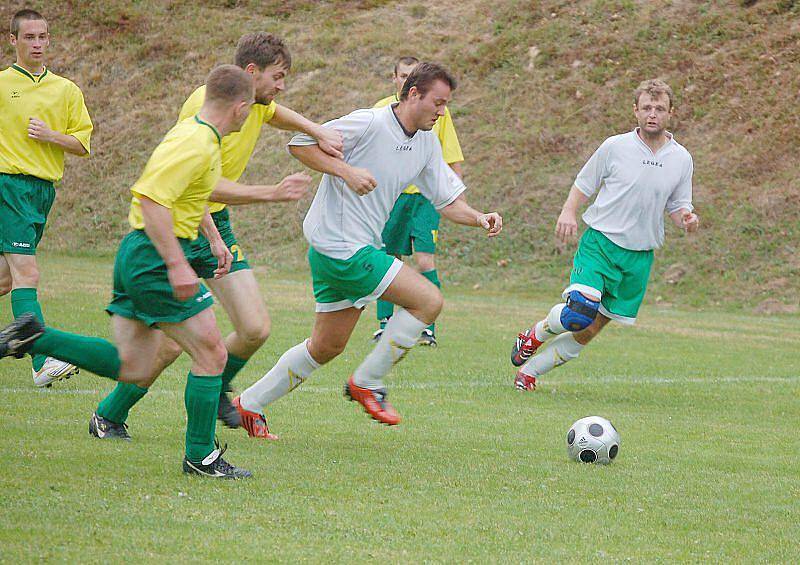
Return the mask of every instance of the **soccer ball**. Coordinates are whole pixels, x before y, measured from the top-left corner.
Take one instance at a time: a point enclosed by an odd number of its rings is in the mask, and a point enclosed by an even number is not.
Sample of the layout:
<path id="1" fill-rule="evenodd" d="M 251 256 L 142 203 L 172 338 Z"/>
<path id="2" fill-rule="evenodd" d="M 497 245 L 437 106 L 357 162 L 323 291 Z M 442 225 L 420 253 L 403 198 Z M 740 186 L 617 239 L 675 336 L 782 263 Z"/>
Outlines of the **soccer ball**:
<path id="1" fill-rule="evenodd" d="M 580 419 L 573 424 L 567 434 L 567 450 L 570 458 L 576 461 L 587 463 L 609 464 L 618 454 L 620 442 L 620 437 L 618 432 L 610 421 L 598 416 L 591 416 Z"/>

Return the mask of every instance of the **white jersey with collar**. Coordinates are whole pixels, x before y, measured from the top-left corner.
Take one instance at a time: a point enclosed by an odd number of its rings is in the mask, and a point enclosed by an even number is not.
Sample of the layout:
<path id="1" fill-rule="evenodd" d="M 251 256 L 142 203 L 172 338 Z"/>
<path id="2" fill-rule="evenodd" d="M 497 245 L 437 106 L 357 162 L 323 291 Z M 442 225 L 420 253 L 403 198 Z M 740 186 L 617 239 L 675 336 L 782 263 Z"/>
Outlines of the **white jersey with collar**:
<path id="1" fill-rule="evenodd" d="M 589 198 L 597 192 L 597 197 L 583 215 L 584 223 L 601 232 L 617 245 L 630 250 L 647 250 L 660 248 L 664 241 L 664 212 L 672 213 L 683 208 L 692 210 L 692 183 L 693 163 L 690 153 L 668 133 L 669 140 L 654 154 L 639 136 L 638 128 L 630 132 L 607 138 L 584 166 L 576 178 L 575 186 Z"/>
<path id="2" fill-rule="evenodd" d="M 342 134 L 344 142 L 344 159 L 349 165 L 369 170 L 377 181 L 377 188 L 362 197 L 351 190 L 341 178 L 328 174 L 324 175 L 303 224 L 305 237 L 316 251 L 336 259 L 348 259 L 360 249 L 368 245 L 380 249 L 382 245 L 381 232 L 398 197 L 409 184 L 416 184 L 422 193 L 438 210 L 451 203 L 467 188 L 444 161 L 438 139 L 432 132 L 419 130 L 411 137 L 407 136 L 390 106 L 376 109 L 361 109 L 323 125 L 337 130 Z M 315 145 L 317 140 L 305 134 L 298 134 L 291 139 L 289 146 Z"/>

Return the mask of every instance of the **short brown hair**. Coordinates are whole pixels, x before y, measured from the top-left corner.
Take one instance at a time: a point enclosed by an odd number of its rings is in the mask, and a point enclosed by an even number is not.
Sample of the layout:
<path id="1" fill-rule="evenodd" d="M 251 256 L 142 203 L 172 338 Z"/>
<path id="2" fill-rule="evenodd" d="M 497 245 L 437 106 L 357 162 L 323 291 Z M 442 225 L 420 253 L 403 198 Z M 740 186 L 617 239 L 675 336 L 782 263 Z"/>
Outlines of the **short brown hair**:
<path id="1" fill-rule="evenodd" d="M 438 64 L 426 62 L 420 62 L 407 78 L 401 91 L 400 100 L 406 100 L 409 92 L 412 87 L 416 87 L 419 93 L 424 96 L 430 88 L 433 83 L 438 80 L 447 83 L 451 90 L 455 90 L 457 86 L 455 78 L 446 70 Z"/>
<path id="2" fill-rule="evenodd" d="M 635 105 L 638 105 L 641 94 L 646 93 L 653 97 L 657 97 L 663 94 L 667 95 L 669 100 L 670 108 L 671 109 L 673 105 L 674 94 L 670 86 L 660 79 L 648 79 L 639 84 L 634 93 Z"/>
<path id="3" fill-rule="evenodd" d="M 415 65 L 419 63 L 419 59 L 415 57 L 411 56 L 401 56 L 396 60 L 394 67 L 394 75 L 397 75 L 398 68 L 400 64 L 407 65 L 405 66 L 411 65 Z"/>
<path id="4" fill-rule="evenodd" d="M 273 64 L 281 64 L 287 69 L 291 68 L 291 56 L 282 39 L 270 33 L 264 32 L 256 32 L 243 35 L 238 41 L 235 56 L 235 64 L 243 69 L 252 62 L 261 70 Z"/>
<path id="5" fill-rule="evenodd" d="M 10 24 L 10 33 L 16 37 L 18 36 L 19 29 L 21 21 L 26 21 L 41 20 L 47 23 L 45 18 L 37 11 L 30 9 L 23 9 L 16 12 L 12 17 Z"/>
<path id="6" fill-rule="evenodd" d="M 244 100 L 248 100 L 252 96 L 253 88 L 253 80 L 251 75 L 238 66 L 229 64 L 224 64 L 216 67 L 210 72 L 206 79 L 205 101 L 215 103 L 233 103 Z"/>

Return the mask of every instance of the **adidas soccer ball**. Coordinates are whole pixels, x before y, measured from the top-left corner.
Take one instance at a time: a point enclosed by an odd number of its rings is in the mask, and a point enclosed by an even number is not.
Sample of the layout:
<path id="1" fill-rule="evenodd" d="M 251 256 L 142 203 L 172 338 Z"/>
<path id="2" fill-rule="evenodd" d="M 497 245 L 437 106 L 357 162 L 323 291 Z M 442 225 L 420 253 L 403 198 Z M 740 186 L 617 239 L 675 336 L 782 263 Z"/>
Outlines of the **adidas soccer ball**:
<path id="1" fill-rule="evenodd" d="M 569 430 L 566 438 L 568 454 L 573 460 L 586 463 L 608 464 L 616 458 L 619 452 L 620 438 L 619 433 L 610 421 L 598 416 L 589 416 L 576 421 Z"/>

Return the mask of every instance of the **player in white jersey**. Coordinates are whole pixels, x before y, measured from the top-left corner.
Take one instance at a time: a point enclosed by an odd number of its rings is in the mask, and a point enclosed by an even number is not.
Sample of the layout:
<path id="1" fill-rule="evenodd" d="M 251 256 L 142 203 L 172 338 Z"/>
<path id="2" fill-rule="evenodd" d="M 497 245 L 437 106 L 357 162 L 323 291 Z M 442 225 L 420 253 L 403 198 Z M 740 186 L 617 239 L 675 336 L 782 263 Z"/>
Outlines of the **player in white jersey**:
<path id="1" fill-rule="evenodd" d="M 310 136 L 298 135 L 289 142 L 291 153 L 309 167 L 325 174 L 304 222 L 304 233 L 310 244 L 309 255 L 316 305 L 316 318 L 311 337 L 288 350 L 263 378 L 234 399 L 245 427 L 264 420 L 263 408 L 300 384 L 316 369 L 342 353 L 365 305 L 380 297 L 402 308 L 391 319 L 376 346 L 346 382 L 345 394 L 360 403 L 373 418 L 390 426 L 400 422 L 400 416 L 388 402 L 383 377 L 416 344 L 422 330 L 435 320 L 444 304 L 440 290 L 412 268 L 382 251 L 381 231 L 397 198 L 408 185 L 414 183 L 446 219 L 465 225 L 485 228 L 491 238 L 502 229 L 502 219 L 498 213 L 480 213 L 468 205 L 462 194 L 466 187 L 443 160 L 440 144 L 431 129 L 449 101 L 456 82 L 441 66 L 421 62 L 406 80 L 398 103 L 381 108 L 360 110 L 326 124 L 342 133 L 344 140 L 344 160 L 327 156 Z"/>
<path id="2" fill-rule="evenodd" d="M 513 383 L 519 390 L 534 390 L 540 376 L 578 356 L 583 347 L 596 336 L 611 319 L 627 324 L 633 324 L 645 293 L 655 250 L 664 243 L 664 211 L 677 226 L 689 233 L 699 229 L 699 220 L 692 207 L 692 157 L 666 129 L 673 111 L 673 92 L 665 82 L 655 79 L 642 82 L 634 93 L 634 113 L 639 126 L 632 131 L 606 139 L 581 170 L 557 221 L 556 235 L 564 242 L 577 233 L 577 209 L 596 194 L 596 198 L 582 217 L 588 227 L 582 236 L 575 256 L 569 284 L 561 296 L 566 302 L 555 305 L 545 318 L 519 335 L 512 349 L 512 364 L 521 367 Z"/>

